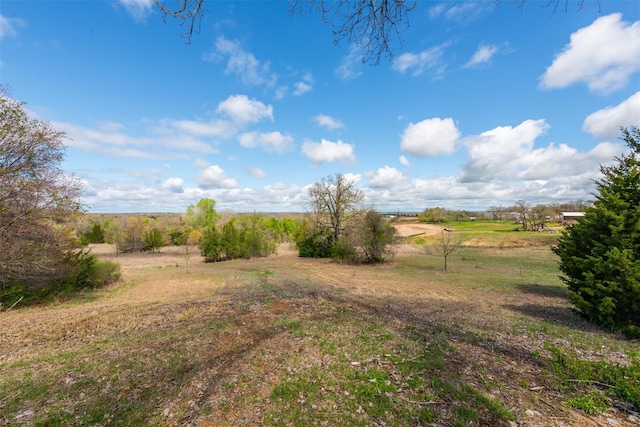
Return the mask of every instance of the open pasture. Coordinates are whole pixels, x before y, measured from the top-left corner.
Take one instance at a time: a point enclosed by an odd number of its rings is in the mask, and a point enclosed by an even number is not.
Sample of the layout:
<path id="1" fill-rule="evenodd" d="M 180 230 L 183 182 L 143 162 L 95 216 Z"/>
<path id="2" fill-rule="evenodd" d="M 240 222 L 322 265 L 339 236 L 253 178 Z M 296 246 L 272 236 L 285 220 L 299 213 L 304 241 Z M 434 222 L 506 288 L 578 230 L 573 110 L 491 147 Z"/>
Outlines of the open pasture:
<path id="1" fill-rule="evenodd" d="M 597 370 L 597 365 L 624 368 L 626 377 L 639 373 L 640 345 L 589 325 L 574 314 L 557 272 L 557 261 L 547 245 L 527 247 L 464 247 L 450 257 L 449 271 L 444 273 L 440 256 L 428 255 L 418 246 L 403 245 L 391 263 L 372 266 L 340 265 L 327 260 L 301 259 L 284 244 L 277 255 L 268 258 L 205 264 L 194 249 L 187 258 L 183 248 L 165 248 L 158 254 L 114 255 L 107 246 L 93 249 L 96 253 L 122 263 L 123 282 L 45 307 L 31 307 L 0 313 L 0 425 L 154 425 L 233 426 L 237 425 L 446 426 L 567 426 L 638 425 L 637 407 L 625 405 L 625 393 L 635 393 L 633 377 L 629 382 L 581 377 L 575 371 Z"/>

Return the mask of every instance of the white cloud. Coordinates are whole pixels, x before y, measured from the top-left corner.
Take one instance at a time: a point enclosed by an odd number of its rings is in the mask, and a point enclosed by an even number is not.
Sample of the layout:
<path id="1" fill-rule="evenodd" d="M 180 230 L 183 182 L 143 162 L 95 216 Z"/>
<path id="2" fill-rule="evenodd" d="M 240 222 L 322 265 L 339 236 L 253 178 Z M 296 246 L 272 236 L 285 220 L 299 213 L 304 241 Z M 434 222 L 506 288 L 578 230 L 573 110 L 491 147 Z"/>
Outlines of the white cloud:
<path id="1" fill-rule="evenodd" d="M 593 135 L 601 140 L 613 138 L 620 135 L 620 127 L 624 127 L 637 126 L 640 121 L 640 91 L 632 95 L 617 106 L 609 107 L 595 112 L 589 115 L 585 120 L 582 127 L 583 130 Z"/>
<path id="2" fill-rule="evenodd" d="M 464 68 L 477 68 L 481 66 L 486 64 L 490 64 L 493 58 L 497 54 L 502 53 L 506 53 L 509 49 L 509 43 L 504 43 L 500 45 L 495 45 L 483 44 L 479 45 L 476 51 L 469 61 L 464 65 Z"/>
<path id="3" fill-rule="evenodd" d="M 343 80 L 350 80 L 358 77 L 363 73 L 360 69 L 363 64 L 363 55 L 359 48 L 355 45 L 351 45 L 349 49 L 349 53 L 343 57 L 341 62 L 334 72 L 337 77 Z"/>
<path id="4" fill-rule="evenodd" d="M 462 178 L 463 182 L 487 182 L 499 178 L 512 178 L 517 169 L 518 162 L 531 152 L 535 139 L 546 133 L 548 126 L 544 120 L 528 120 L 515 127 L 507 126 L 499 127 L 476 136 L 466 137 L 463 141 L 468 150 L 468 160 L 464 168 Z"/>
<path id="5" fill-rule="evenodd" d="M 184 181 L 180 178 L 169 178 L 160 186 L 164 189 L 166 189 L 174 193 L 182 193 L 184 192 L 183 185 Z"/>
<path id="6" fill-rule="evenodd" d="M 218 62 L 227 60 L 225 74 L 234 74 L 238 76 L 244 84 L 257 86 L 262 85 L 272 86 L 276 84 L 277 80 L 277 75 L 271 72 L 269 62 L 261 62 L 250 52 L 244 50 L 239 42 L 230 40 L 221 36 L 216 39 L 214 50 L 210 53 L 204 56 L 204 60 Z"/>
<path id="7" fill-rule="evenodd" d="M 256 167 L 248 166 L 246 168 L 247 173 L 253 177 L 259 179 L 264 179 L 268 177 L 267 173 L 266 173 L 261 169 Z"/>
<path id="8" fill-rule="evenodd" d="M 302 153 L 307 157 L 313 161 L 315 165 L 325 162 L 338 162 L 342 164 L 352 164 L 356 162 L 356 158 L 353 152 L 355 147 L 351 144 L 345 143 L 340 140 L 334 142 L 322 139 L 320 143 L 309 141 L 304 142 L 302 146 Z"/>
<path id="9" fill-rule="evenodd" d="M 280 85 L 282 86 L 277 87 L 274 94 L 275 99 L 279 100 L 284 98 L 287 95 L 289 87 L 285 85 Z"/>
<path id="10" fill-rule="evenodd" d="M 427 49 L 417 53 L 409 52 L 399 55 L 394 61 L 392 67 L 393 70 L 402 74 L 409 72 L 412 76 L 419 76 L 428 71 L 434 79 L 438 79 L 444 76 L 446 69 L 446 65 L 443 59 L 444 49 L 449 46 L 449 42 L 444 44 Z"/>
<path id="11" fill-rule="evenodd" d="M 597 19 L 589 26 L 580 29 L 570 36 L 570 41 L 547 69 L 540 79 L 540 87 L 547 89 L 563 88 L 579 82 L 587 84 L 590 90 L 594 92 L 608 93 L 626 86 L 631 75 L 640 70 L 640 20 L 630 24 L 622 20 L 622 14 L 614 13 Z"/>
<path id="12" fill-rule="evenodd" d="M 247 132 L 240 135 L 238 139 L 241 145 L 248 148 L 258 147 L 265 151 L 270 152 L 284 153 L 291 149 L 293 145 L 293 138 L 289 135 L 285 135 L 278 131 L 264 133 L 255 131 L 253 132 Z"/>
<path id="13" fill-rule="evenodd" d="M 293 96 L 300 96 L 312 90 L 313 88 L 313 78 L 310 73 L 306 73 L 303 77 L 301 81 L 296 82 L 294 85 L 294 89 Z"/>
<path id="14" fill-rule="evenodd" d="M 593 181 L 599 174 L 599 165 L 610 163 L 614 156 L 618 155 L 621 149 L 620 145 L 606 142 L 600 144 L 588 151 L 582 152 L 565 144 L 550 143 L 545 147 L 536 148 L 534 144 L 539 137 L 545 134 L 549 127 L 544 120 L 527 120 L 515 127 L 507 126 L 499 127 L 476 136 L 469 136 L 463 140 L 468 149 L 468 160 L 464 166 L 459 182 L 468 185 L 482 185 L 491 184 L 504 187 L 513 195 L 519 187 L 523 193 L 520 198 L 526 198 L 528 192 L 534 192 L 540 197 L 548 199 L 553 198 L 562 200 L 564 192 L 568 201 L 574 194 L 583 193 L 578 198 L 588 197 L 588 192 L 593 186 Z"/>
<path id="15" fill-rule="evenodd" d="M 200 120 L 174 120 L 165 123 L 179 132 L 183 132 L 193 136 L 212 137 L 230 137 L 236 133 L 236 127 L 227 121 L 221 120 L 204 121 Z"/>
<path id="16" fill-rule="evenodd" d="M 403 155 L 402 154 L 399 158 L 399 161 L 403 166 L 408 167 L 410 166 L 410 163 L 408 159 Z"/>
<path id="17" fill-rule="evenodd" d="M 153 0 L 118 0 L 118 1 L 136 21 L 140 22 L 145 21 L 147 17 L 151 14 L 152 8 L 154 3 Z"/>
<path id="18" fill-rule="evenodd" d="M 8 18 L 0 14 L 0 40 L 2 40 L 6 37 L 11 38 L 15 37 L 17 34 L 17 27 L 25 27 L 27 22 L 21 19 L 13 18 Z"/>
<path id="19" fill-rule="evenodd" d="M 315 115 L 312 119 L 320 126 L 325 127 L 331 130 L 339 129 L 344 128 L 344 124 L 338 120 L 330 116 L 322 114 Z"/>
<path id="20" fill-rule="evenodd" d="M 217 165 L 212 165 L 200 172 L 200 174 L 196 177 L 196 181 L 199 187 L 203 189 L 226 189 L 235 188 L 237 185 L 237 180 L 226 175 L 221 167 Z"/>
<path id="21" fill-rule="evenodd" d="M 295 96 L 300 96 L 312 90 L 313 86 L 305 82 L 301 81 L 300 82 L 296 82 L 294 86 L 295 88 L 293 92 L 294 97 Z"/>
<path id="22" fill-rule="evenodd" d="M 135 136 L 136 132 L 128 129 L 121 124 L 113 122 L 103 122 L 92 128 L 64 122 L 56 122 L 52 123 L 58 129 L 66 133 L 68 137 L 67 145 L 82 150 L 121 157 L 151 159 L 163 159 L 184 158 L 188 157 L 187 152 L 207 153 L 211 154 L 217 151 L 209 144 L 184 132 L 189 126 L 182 126 L 179 122 L 163 121 L 153 125 L 152 129 L 147 129 L 152 136 Z"/>
<path id="23" fill-rule="evenodd" d="M 455 143 L 460 136 L 460 132 L 451 118 L 432 118 L 416 123 L 410 123 L 405 129 L 401 138 L 401 151 L 411 154 L 417 157 L 435 157 L 435 156 L 452 154 L 455 149 Z"/>
<path id="24" fill-rule="evenodd" d="M 271 105 L 267 105 L 255 99 L 250 99 L 245 95 L 233 95 L 219 103 L 216 112 L 221 113 L 225 115 L 235 122 L 243 125 L 251 123 L 255 123 L 263 119 L 268 119 L 273 122 L 273 108 Z"/>
<path id="25" fill-rule="evenodd" d="M 369 178 L 368 187 L 378 189 L 384 188 L 389 189 L 396 188 L 406 183 L 407 181 L 406 177 L 398 170 L 392 167 L 384 166 L 368 176 Z"/>
<path id="26" fill-rule="evenodd" d="M 193 166 L 199 169 L 204 169 L 210 166 L 210 162 L 205 159 L 197 159 L 193 161 Z"/>
<path id="27" fill-rule="evenodd" d="M 450 21 L 455 21 L 461 24 L 467 24 L 472 22 L 491 12 L 494 6 L 491 2 L 451 2 L 449 3 L 441 3 L 431 7 L 428 12 L 431 19 L 438 19 L 443 18 Z"/>

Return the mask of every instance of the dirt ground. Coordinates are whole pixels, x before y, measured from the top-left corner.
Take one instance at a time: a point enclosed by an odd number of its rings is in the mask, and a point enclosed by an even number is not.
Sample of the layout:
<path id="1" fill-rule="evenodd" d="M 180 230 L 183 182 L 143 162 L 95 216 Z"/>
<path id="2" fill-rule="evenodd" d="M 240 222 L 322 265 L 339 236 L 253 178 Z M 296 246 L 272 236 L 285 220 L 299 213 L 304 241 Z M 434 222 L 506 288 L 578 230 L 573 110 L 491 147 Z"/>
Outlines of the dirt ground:
<path id="1" fill-rule="evenodd" d="M 443 227 L 436 225 L 432 224 L 416 223 L 395 223 L 394 226 L 398 232 L 401 237 L 406 237 L 420 235 L 435 235 L 440 233 Z"/>
<path id="2" fill-rule="evenodd" d="M 286 289 L 293 298 L 269 300 L 268 304 L 247 306 L 248 297 L 240 280 L 234 281 L 232 272 L 224 282 L 204 279 L 198 269 L 204 262 L 194 247 L 186 257 L 183 248 L 163 248 L 159 254 L 131 254 L 115 256 L 114 248 L 106 244 L 93 247 L 94 254 L 120 262 L 127 285 L 87 303 L 26 310 L 0 314 L 3 332 L 0 336 L 0 363 L 18 360 L 36 346 L 104 334 L 106 330 L 124 330 L 152 324 L 158 329 L 170 323 L 179 307 L 184 311 L 184 304 L 206 304 L 220 316 L 234 316 L 239 319 L 238 338 L 253 355 L 293 346 L 287 337 L 265 333 L 261 323 L 267 317 L 296 312 L 300 316 L 316 315 L 330 306 L 382 316 L 390 323 L 411 324 L 428 335 L 439 328 L 461 331 L 449 338 L 465 358 L 460 359 L 460 374 L 471 382 L 478 380 L 470 361 L 482 365 L 485 377 L 504 385 L 496 394 L 519 414 L 512 426 L 594 426 L 633 427 L 639 419 L 617 410 L 603 415 L 588 416 L 566 407 L 539 372 L 540 368 L 531 355 L 544 352 L 543 343 L 547 338 L 540 332 L 526 334 L 510 326 L 514 306 L 524 310 L 539 307 L 542 313 L 528 313 L 537 316 L 571 316 L 565 299 L 541 292 L 524 292 L 516 295 L 457 288 L 440 284 L 431 286 L 424 282 L 390 280 L 379 272 L 392 267 L 385 265 L 368 267 L 333 264 L 325 260 L 300 259 L 288 245 L 280 245 L 277 255 L 253 263 L 270 271 L 282 271 L 293 277 L 298 275 L 314 285 L 304 289 Z M 225 410 L 230 402 L 243 400 L 242 391 L 224 391 L 221 384 L 236 379 L 252 368 L 249 356 L 232 352 L 223 357 L 225 347 L 221 344 L 216 366 L 187 382 L 174 400 L 163 403 L 160 409 L 172 425 L 260 425 L 260 412 L 268 402 L 256 402 L 254 408 L 243 413 Z M 403 224 L 398 227 L 401 235 L 436 234 L 441 227 L 426 224 Z M 259 375 L 266 375 L 264 388 L 268 386 L 269 360 L 265 359 Z M 404 255 L 419 252 L 413 246 L 402 246 L 398 253 Z M 146 306 L 154 310 L 136 312 L 134 319 L 130 308 Z M 624 361 L 625 355 L 613 351 L 607 357 Z M 148 274 L 163 275 L 163 280 L 145 280 Z M 203 415 L 198 410 L 205 406 L 213 409 L 213 414 Z M 220 263 L 219 269 L 233 269 L 240 265 Z M 186 406 L 192 409 L 178 416 L 177 408 Z M 185 267 L 194 269 L 191 275 L 182 274 Z M 226 393 L 224 402 L 219 399 Z"/>

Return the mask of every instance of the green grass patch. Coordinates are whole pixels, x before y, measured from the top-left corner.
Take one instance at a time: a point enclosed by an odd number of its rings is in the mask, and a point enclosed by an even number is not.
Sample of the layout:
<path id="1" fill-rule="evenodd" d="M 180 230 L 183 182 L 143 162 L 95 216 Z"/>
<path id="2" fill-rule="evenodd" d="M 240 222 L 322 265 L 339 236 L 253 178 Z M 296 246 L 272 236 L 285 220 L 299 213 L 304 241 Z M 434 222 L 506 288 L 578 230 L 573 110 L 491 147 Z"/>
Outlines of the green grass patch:
<path id="1" fill-rule="evenodd" d="M 553 344 L 549 344 L 545 347 L 552 354 L 549 363 L 553 372 L 561 382 L 561 387 L 572 396 L 568 404 L 579 409 L 588 408 L 584 412 L 606 409 L 610 406 L 603 397 L 605 396 L 640 408 L 640 358 L 634 356 L 628 365 L 619 365 L 602 361 L 593 361 L 580 359 L 574 352 L 565 352 Z"/>
<path id="2" fill-rule="evenodd" d="M 416 420 L 427 423 L 446 419 L 449 425 L 475 423 L 499 425 L 516 417 L 500 403 L 474 387 L 466 384 L 452 361 L 457 355 L 455 348 L 445 338 L 423 343 L 424 336 L 414 330 L 392 330 L 380 319 L 352 312 L 345 315 L 340 313 L 323 320 L 304 321 L 304 329 L 310 331 L 306 344 L 308 351 L 315 353 L 314 348 L 320 349 L 325 363 L 322 367 L 314 366 L 293 373 L 286 369 L 281 381 L 273 386 L 270 396 L 271 408 L 265 415 L 264 422 L 269 425 L 310 425 L 321 424 L 349 426 L 364 426 L 382 422 L 390 426 L 401 426 L 414 424 Z"/>

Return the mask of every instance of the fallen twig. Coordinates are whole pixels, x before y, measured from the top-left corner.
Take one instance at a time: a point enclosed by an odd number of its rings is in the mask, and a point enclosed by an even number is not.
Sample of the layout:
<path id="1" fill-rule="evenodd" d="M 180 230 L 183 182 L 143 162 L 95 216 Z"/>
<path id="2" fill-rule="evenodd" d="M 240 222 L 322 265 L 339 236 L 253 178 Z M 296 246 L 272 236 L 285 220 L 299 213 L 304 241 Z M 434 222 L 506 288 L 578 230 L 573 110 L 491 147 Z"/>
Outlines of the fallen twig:
<path id="1" fill-rule="evenodd" d="M 9 311 L 15 307 L 24 297 L 25 296 L 21 296 L 13 305 L 6 310 L 7 311 Z"/>
<path id="2" fill-rule="evenodd" d="M 419 405 L 424 405 L 439 404 L 443 404 L 447 402 L 441 401 L 415 401 L 399 396 L 401 399 L 409 403 Z"/>
<path id="3" fill-rule="evenodd" d="M 582 383 L 586 383 L 593 384 L 605 387 L 611 388 L 615 388 L 614 386 L 597 381 L 591 380 L 584 380 L 572 379 L 566 380 L 570 382 Z"/>
<path id="4" fill-rule="evenodd" d="M 559 408 L 556 406 L 552 404 L 541 398 L 538 398 L 540 401 L 553 408 L 562 413 L 566 413 L 565 412 L 563 409 Z"/>

